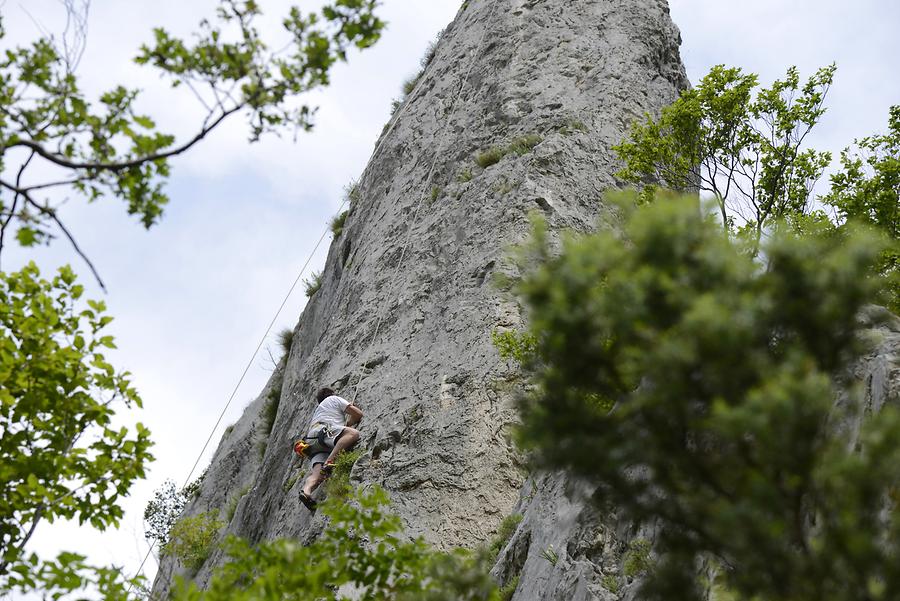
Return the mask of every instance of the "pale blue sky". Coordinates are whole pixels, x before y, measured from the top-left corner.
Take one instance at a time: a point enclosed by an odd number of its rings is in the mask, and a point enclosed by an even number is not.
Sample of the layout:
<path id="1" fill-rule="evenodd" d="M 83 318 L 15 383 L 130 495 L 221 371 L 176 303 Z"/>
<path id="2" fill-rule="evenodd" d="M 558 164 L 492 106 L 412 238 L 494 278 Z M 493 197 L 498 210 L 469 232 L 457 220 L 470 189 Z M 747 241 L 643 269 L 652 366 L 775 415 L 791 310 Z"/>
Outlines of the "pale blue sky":
<path id="1" fill-rule="evenodd" d="M 380 44 L 335 70 L 332 88 L 313 97 L 321 106 L 316 131 L 292 141 L 270 138 L 248 147 L 243 123 L 234 122 L 186 158 L 176 161 L 169 191 L 172 201 L 162 223 L 148 233 L 125 216 L 122 205 L 112 199 L 87 207 L 73 199 L 63 214 L 106 280 L 119 350 L 114 354 L 116 365 L 130 369 L 146 403 L 140 417 L 154 432 L 156 457 L 147 481 L 135 487 L 121 531 L 99 534 L 60 524 L 40 526 L 35 546 L 43 550 L 68 549 L 89 554 L 96 563 L 115 563 L 133 571 L 145 550 L 140 516 L 151 491 L 167 477 L 182 481 L 258 340 L 301 265 L 340 202 L 343 186 L 362 171 L 403 79 L 415 72 L 426 43 L 455 15 L 459 0 L 385 0 L 382 13 L 391 25 Z M 714 64 L 725 63 L 759 73 L 766 84 L 794 63 L 804 75 L 835 60 L 839 68 L 827 115 L 812 142 L 818 147 L 837 151 L 853 138 L 884 128 L 889 104 L 900 103 L 897 58 L 900 54 L 900 4 L 892 0 L 758 0 L 752 3 L 715 0 L 671 0 L 672 14 L 683 35 L 682 54 L 693 82 Z M 128 61 L 153 25 L 164 25 L 184 34 L 216 4 L 211 0 L 128 0 L 94 0 L 88 49 L 80 68 L 86 90 L 96 91 L 122 81 L 146 89 L 143 109 L 155 116 L 165 129 L 186 135 L 199 113 L 189 97 L 176 94 Z M 37 35 L 35 20 L 53 32 L 62 15 L 57 0 L 7 0 L 2 11 L 10 40 L 27 40 Z M 268 375 L 268 362 L 263 353 L 240 391 L 222 426 L 234 421 Z M 47 271 L 68 260 L 90 281 L 76 258 L 62 242 L 29 254 Z M 295 293 L 275 330 L 294 325 L 305 301 L 302 290 Z M 275 18 L 290 4 L 283 0 L 261 0 L 262 7 Z M 7 270 L 27 255 L 17 253 L 3 264 Z M 314 262 L 317 268 L 324 259 L 324 247 Z"/>

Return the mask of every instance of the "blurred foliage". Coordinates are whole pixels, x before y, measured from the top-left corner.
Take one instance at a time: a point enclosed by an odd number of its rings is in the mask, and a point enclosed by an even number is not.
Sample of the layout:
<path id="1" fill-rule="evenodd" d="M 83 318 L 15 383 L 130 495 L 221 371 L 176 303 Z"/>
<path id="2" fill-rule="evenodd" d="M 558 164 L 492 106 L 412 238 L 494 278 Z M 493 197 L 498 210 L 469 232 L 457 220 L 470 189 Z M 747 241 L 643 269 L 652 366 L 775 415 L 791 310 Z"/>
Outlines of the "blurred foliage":
<path id="1" fill-rule="evenodd" d="M 229 537 L 224 545 L 229 560 L 216 571 L 205 590 L 199 590 L 195 584 L 181 581 L 172 594 L 173 601 L 307 600 L 311 599 L 334 600 L 347 598 L 347 590 L 355 591 L 353 598 L 364 600 L 389 599 L 427 601 L 497 600 L 497 590 L 479 557 L 461 551 L 448 553 L 431 550 L 421 539 L 404 540 L 400 519 L 387 510 L 388 497 L 381 488 L 374 486 L 366 490 L 357 492 L 348 500 L 328 500 L 319 507 L 329 521 L 323 532 L 311 543 L 305 546 L 288 539 L 262 542 L 255 546 L 241 539 Z"/>
<path id="2" fill-rule="evenodd" d="M 56 562 L 45 563 L 24 551 L 39 522 L 72 519 L 101 530 L 117 526 L 123 515 L 121 501 L 135 481 L 145 476 L 145 465 L 151 461 L 149 431 L 139 422 L 133 432 L 115 423 L 116 409 L 142 406 L 128 372 L 117 372 L 104 356 L 105 349 L 115 349 L 114 340 L 104 332 L 111 320 L 102 301 L 82 300 L 83 289 L 67 266 L 48 282 L 32 262 L 16 273 L 0 272 L 0 468 L 0 592 L 30 586 L 62 587 L 64 580 L 47 581 L 61 564 L 84 569 L 83 559 L 71 554 L 60 555 Z M 73 573 L 70 583 L 77 588 L 82 577 Z M 93 576 L 105 579 L 102 569 Z"/>
<path id="3" fill-rule="evenodd" d="M 517 288 L 529 311 L 531 333 L 536 340 L 535 393 L 524 401 L 521 441 L 535 450 L 535 461 L 548 467 L 566 467 L 597 485 L 596 500 L 637 524 L 654 526 L 657 561 L 647 575 L 643 595 L 660 599 L 703 599 L 697 572 L 698 561 L 711 558 L 723 566 L 722 582 L 741 599 L 892 599 L 900 594 L 897 507 L 891 500 L 900 483 L 900 415 L 894 406 L 864 417 L 856 389 L 848 388 L 849 400 L 836 406 L 835 376 L 842 377 L 864 348 L 858 333 L 857 315 L 883 282 L 871 273 L 885 244 L 874 236 L 848 227 L 838 245 L 829 233 L 798 236 L 788 227 L 777 227 L 762 243 L 759 261 L 746 248 L 756 242 L 724 236 L 720 223 L 705 213 L 696 198 L 665 198 L 636 209 L 634 196 L 622 203 L 622 230 L 565 236 L 557 253 L 544 226 L 537 221 L 532 241 L 518 256 L 524 275 Z M 862 420 L 858 439 L 847 425 L 852 420 Z"/>

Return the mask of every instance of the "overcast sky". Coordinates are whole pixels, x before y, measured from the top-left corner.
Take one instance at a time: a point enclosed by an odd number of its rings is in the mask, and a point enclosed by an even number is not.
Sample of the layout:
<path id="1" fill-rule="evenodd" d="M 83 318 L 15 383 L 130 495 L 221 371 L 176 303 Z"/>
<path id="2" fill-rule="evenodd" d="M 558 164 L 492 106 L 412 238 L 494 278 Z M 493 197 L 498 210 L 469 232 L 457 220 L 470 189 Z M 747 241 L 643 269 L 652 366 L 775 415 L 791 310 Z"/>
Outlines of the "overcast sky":
<path id="1" fill-rule="evenodd" d="M 270 319 L 340 201 L 343 187 L 361 173 L 403 80 L 415 72 L 426 44 L 455 15 L 459 0 L 385 0 L 381 12 L 390 25 L 380 44 L 334 69 L 332 87 L 309 98 L 320 106 L 316 130 L 294 140 L 270 138 L 248 146 L 245 123 L 235 120 L 185 157 L 176 159 L 168 191 L 172 201 L 161 224 L 148 232 L 128 218 L 121 203 L 111 199 L 86 207 L 73 199 L 63 215 L 106 281 L 108 303 L 119 348 L 112 356 L 117 367 L 131 370 L 146 405 L 138 417 L 153 431 L 156 458 L 147 481 L 134 487 L 121 530 L 101 534 L 74 526 L 41 524 L 32 547 L 49 554 L 63 548 L 88 554 L 95 563 L 123 565 L 133 572 L 147 548 L 142 535 L 141 514 L 152 490 L 168 477 L 182 482 Z M 752 2 L 715 0 L 671 0 L 672 13 L 683 34 L 682 56 L 694 83 L 714 64 L 725 63 L 758 73 L 766 84 L 794 63 L 804 76 L 833 61 L 839 65 L 826 116 L 811 142 L 816 148 L 838 151 L 854 138 L 885 129 L 889 105 L 900 103 L 899 53 L 900 4 L 894 0 L 757 0 Z M 163 85 L 154 74 L 136 67 L 129 60 L 155 25 L 184 35 L 215 8 L 214 0 L 93 0 L 88 47 L 79 69 L 83 87 L 92 94 L 120 83 L 145 90 L 140 106 L 166 131 L 188 135 L 201 107 L 190 97 Z M 1 7 L 8 36 L 2 45 L 34 39 L 43 30 L 61 31 L 63 15 L 58 0 L 7 0 Z M 71 261 L 95 296 L 100 296 L 83 266 L 62 241 L 49 248 L 4 256 L 4 269 L 13 269 L 27 258 L 35 258 L 46 272 Z M 212 444 L 259 390 L 272 366 L 263 352 L 242 386 Z M 274 331 L 294 325 L 306 300 L 301 289 L 294 294 Z M 285 13 L 290 1 L 261 0 L 270 33 L 277 36 L 276 17 Z M 327 243 L 313 261 L 315 269 L 323 264 Z M 146 571 L 151 579 L 157 566 L 151 560 Z"/>

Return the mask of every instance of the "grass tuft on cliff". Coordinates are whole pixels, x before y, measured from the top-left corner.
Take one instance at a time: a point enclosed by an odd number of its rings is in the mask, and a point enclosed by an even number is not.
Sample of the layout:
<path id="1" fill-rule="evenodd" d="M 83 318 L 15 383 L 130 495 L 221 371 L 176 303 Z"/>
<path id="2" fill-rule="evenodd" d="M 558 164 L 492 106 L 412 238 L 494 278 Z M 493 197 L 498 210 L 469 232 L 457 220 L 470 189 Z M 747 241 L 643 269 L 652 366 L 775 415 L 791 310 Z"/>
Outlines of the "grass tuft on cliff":
<path id="1" fill-rule="evenodd" d="M 304 280 L 305 288 L 305 293 L 307 298 L 311 298 L 321 288 L 323 275 L 321 271 L 313 274 L 308 280 Z"/>
<path id="2" fill-rule="evenodd" d="M 488 547 L 488 554 L 491 560 L 491 564 L 495 562 L 500 552 L 510 540 L 523 518 L 522 514 L 515 513 L 505 517 L 498 528 L 497 533 Z"/>
<path id="3" fill-rule="evenodd" d="M 325 482 L 325 491 L 328 499 L 339 499 L 344 500 L 351 494 L 352 490 L 350 482 L 350 474 L 355 463 L 364 453 L 364 449 L 355 449 L 348 451 L 342 452 L 335 461 L 335 467 L 331 474 Z"/>
<path id="4" fill-rule="evenodd" d="M 341 236 L 349 211 L 345 210 L 338 215 L 333 218 L 330 225 L 331 230 L 335 239 L 339 238 Z"/>

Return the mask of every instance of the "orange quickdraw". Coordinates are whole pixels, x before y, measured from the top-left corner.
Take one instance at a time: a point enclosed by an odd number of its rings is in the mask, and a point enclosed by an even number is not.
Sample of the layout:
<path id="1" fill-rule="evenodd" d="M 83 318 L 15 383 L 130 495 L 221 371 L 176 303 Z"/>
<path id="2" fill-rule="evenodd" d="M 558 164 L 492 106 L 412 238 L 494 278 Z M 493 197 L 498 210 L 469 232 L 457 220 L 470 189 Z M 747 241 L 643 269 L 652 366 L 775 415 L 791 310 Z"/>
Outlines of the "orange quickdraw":
<path id="1" fill-rule="evenodd" d="M 300 439 L 295 442 L 293 448 L 294 452 L 299 456 L 305 458 L 307 457 L 306 452 L 312 445 L 308 444 L 304 439 Z"/>

